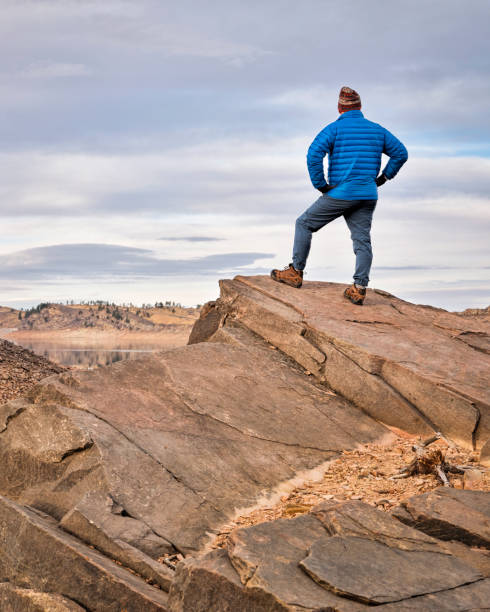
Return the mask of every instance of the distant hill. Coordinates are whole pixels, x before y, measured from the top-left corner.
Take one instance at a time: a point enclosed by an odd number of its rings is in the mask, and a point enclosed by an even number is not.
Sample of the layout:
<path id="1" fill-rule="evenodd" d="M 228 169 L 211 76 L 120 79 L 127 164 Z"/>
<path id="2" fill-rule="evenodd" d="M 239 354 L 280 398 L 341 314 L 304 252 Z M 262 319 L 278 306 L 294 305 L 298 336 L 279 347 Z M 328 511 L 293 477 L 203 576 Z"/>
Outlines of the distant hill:
<path id="1" fill-rule="evenodd" d="M 89 305 L 85 304 L 60 304 L 42 303 L 36 307 L 25 311 L 0 306 L 0 328 L 15 329 L 22 331 L 34 330 L 39 331 L 59 330 L 68 331 L 84 329 L 84 330 L 107 330 L 158 332 L 172 327 L 192 325 L 199 315 L 199 308 L 186 308 L 178 306 L 165 306 L 144 308 L 113 305 L 102 303 Z"/>

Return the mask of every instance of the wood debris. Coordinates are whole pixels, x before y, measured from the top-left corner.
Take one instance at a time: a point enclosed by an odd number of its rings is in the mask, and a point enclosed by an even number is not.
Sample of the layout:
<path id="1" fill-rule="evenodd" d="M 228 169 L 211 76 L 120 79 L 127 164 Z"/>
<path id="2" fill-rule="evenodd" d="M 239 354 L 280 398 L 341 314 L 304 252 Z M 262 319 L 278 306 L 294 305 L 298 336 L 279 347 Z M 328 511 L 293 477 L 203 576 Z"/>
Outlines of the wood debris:
<path id="1" fill-rule="evenodd" d="M 393 480 L 397 479 L 408 478 L 415 475 L 426 474 L 434 474 L 443 485 L 447 487 L 452 486 L 448 476 L 450 473 L 455 474 L 464 475 L 466 469 L 461 466 L 452 465 L 446 461 L 446 451 L 440 445 L 435 448 L 427 448 L 436 441 L 442 441 L 447 447 L 456 448 L 455 444 L 445 438 L 439 432 L 419 444 L 413 444 L 412 449 L 415 453 L 415 458 L 406 466 L 400 470 L 398 474 L 391 476 Z"/>

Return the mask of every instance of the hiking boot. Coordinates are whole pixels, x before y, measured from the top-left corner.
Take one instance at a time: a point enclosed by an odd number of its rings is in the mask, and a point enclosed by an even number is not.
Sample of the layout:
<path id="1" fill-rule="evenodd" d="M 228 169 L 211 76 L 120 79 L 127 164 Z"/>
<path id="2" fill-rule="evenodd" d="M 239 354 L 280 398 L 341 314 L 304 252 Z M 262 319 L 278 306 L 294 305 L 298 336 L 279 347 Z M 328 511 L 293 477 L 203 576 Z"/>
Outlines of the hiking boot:
<path id="1" fill-rule="evenodd" d="M 282 282 L 295 288 L 299 288 L 302 286 L 303 278 L 303 271 L 297 271 L 291 263 L 282 270 L 273 269 L 270 274 L 272 279 L 278 282 Z"/>
<path id="2" fill-rule="evenodd" d="M 354 304 L 359 305 L 363 305 L 364 300 L 366 295 L 366 289 L 358 287 L 354 284 L 346 288 L 344 292 L 344 296 L 348 299 Z"/>

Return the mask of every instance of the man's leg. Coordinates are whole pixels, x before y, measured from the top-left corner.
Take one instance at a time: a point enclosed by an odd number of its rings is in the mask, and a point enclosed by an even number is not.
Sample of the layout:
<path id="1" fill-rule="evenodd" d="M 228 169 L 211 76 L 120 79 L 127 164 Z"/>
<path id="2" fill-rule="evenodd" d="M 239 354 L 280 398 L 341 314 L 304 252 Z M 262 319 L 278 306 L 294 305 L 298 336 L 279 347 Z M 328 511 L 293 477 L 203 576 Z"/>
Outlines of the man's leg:
<path id="1" fill-rule="evenodd" d="M 317 200 L 297 219 L 296 224 L 293 253 L 293 263 L 282 270 L 274 269 L 271 272 L 271 278 L 276 281 L 298 288 L 302 286 L 303 278 L 303 272 L 310 249 L 311 243 L 312 233 L 317 231 L 326 224 L 343 214 L 349 207 L 351 203 L 346 201 L 333 199 L 324 194 Z"/>
<path id="2" fill-rule="evenodd" d="M 373 214 L 377 201 L 374 200 L 361 201 L 345 214 L 344 217 L 351 233 L 354 252 L 356 256 L 356 266 L 354 276 L 354 283 L 362 287 L 367 287 L 369 280 L 369 275 L 372 262 L 372 251 L 370 234 Z"/>
<path id="3" fill-rule="evenodd" d="M 336 200 L 325 194 L 320 197 L 296 220 L 293 253 L 293 265 L 296 270 L 303 271 L 311 248 L 312 233 L 317 231 L 330 222 L 342 215 L 350 203 L 342 200 Z"/>

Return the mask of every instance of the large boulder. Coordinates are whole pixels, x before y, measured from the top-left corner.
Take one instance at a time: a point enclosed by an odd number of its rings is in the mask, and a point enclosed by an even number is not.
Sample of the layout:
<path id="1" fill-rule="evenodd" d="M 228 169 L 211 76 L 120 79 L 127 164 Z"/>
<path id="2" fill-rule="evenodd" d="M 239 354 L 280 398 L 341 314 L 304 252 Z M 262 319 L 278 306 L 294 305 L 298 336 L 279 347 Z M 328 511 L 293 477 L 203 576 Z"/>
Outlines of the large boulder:
<path id="1" fill-rule="evenodd" d="M 237 324 L 250 330 L 288 355 L 317 378 L 380 421 L 415 434 L 425 435 L 434 430 L 469 448 L 475 445 L 479 448 L 490 438 L 490 402 L 488 388 L 490 373 L 490 356 L 487 349 L 490 325 L 487 319 L 464 316 L 432 307 L 411 304 L 382 291 L 368 290 L 364 307 L 355 306 L 342 297 L 344 286 L 335 283 L 305 282 L 300 290 L 273 281 L 267 277 L 260 276 L 250 277 L 238 276 L 233 280 L 221 280 L 221 294 L 219 300 L 204 310 L 191 335 L 190 342 L 209 340 L 222 329 Z"/>

